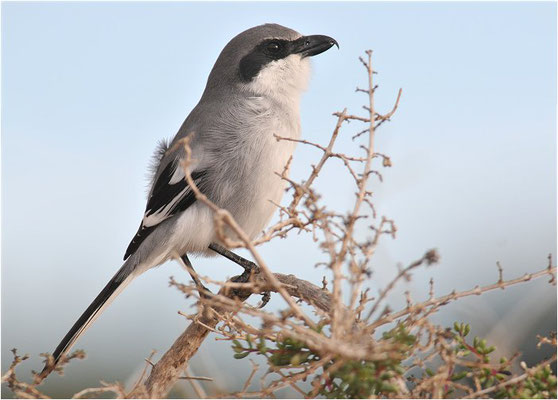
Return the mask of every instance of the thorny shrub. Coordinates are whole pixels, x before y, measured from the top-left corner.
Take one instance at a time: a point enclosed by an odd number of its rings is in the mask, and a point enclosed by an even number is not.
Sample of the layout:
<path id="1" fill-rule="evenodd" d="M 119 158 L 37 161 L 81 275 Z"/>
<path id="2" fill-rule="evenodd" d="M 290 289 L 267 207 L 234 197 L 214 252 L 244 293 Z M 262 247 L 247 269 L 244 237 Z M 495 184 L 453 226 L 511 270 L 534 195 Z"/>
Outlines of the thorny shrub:
<path id="1" fill-rule="evenodd" d="M 367 89 L 355 89 L 366 96 L 365 116 L 350 114 L 346 110 L 336 113 L 337 123 L 328 144 L 323 145 L 302 140 L 297 141 L 320 150 L 322 155 L 305 180 L 297 182 L 287 177 L 288 165 L 280 175 L 288 184 L 292 198 L 287 206 L 279 206 L 281 219 L 254 242 L 249 239 L 225 210 L 221 210 L 201 193 L 192 180 L 185 161 L 186 178 L 199 199 L 214 211 L 216 228 L 222 241 L 229 248 L 244 247 L 249 250 L 266 282 L 265 289 L 253 277 L 249 283 L 219 282 L 200 276 L 201 280 L 227 288 L 231 286 L 255 293 L 270 291 L 278 292 L 286 305 L 285 309 L 273 311 L 253 307 L 222 293 L 199 296 L 196 286 L 180 284 L 171 279 L 171 284 L 188 295 L 199 298 L 199 312 L 187 318 L 198 324 L 203 313 L 212 310 L 218 318 L 215 327 L 206 327 L 222 338 L 231 341 L 235 359 L 241 360 L 251 355 L 255 359 L 263 357 L 269 367 L 260 380 L 260 389 L 252 390 L 254 378 L 260 368 L 255 364 L 241 391 L 225 396 L 248 397 L 272 397 L 277 390 L 290 387 L 305 397 L 348 398 L 440 398 L 455 397 L 478 398 L 556 398 L 556 376 L 550 367 L 556 360 L 556 334 L 539 338 L 539 345 L 553 346 L 553 357 L 530 367 L 517 360 L 518 355 L 492 360 L 495 347 L 482 338 L 470 337 L 471 326 L 457 321 L 452 328 L 437 326 L 429 320 L 431 316 L 449 303 L 463 297 L 483 294 L 491 290 L 502 289 L 545 276 L 554 284 L 556 268 L 550 256 L 546 268 L 511 280 L 503 280 L 500 264 L 498 281 L 486 286 L 436 297 L 431 283 L 429 299 L 414 303 L 408 294 L 406 307 L 395 312 L 386 303 L 386 299 L 399 281 L 410 279 L 410 273 L 417 268 L 438 263 L 438 252 L 430 249 L 422 257 L 399 270 L 395 278 L 372 297 L 366 285 L 371 279 L 370 263 L 382 236 L 395 237 L 397 229 L 393 221 L 377 214 L 371 189 L 371 178 L 383 179 L 381 172 L 373 168 L 377 159 L 383 168 L 392 167 L 392 161 L 387 155 L 377 152 L 374 145 L 376 130 L 395 114 L 401 97 L 401 90 L 390 113 L 380 114 L 374 104 L 376 89 L 371 51 L 366 51 L 367 58 L 359 58 L 367 73 Z M 298 279 L 272 274 L 256 249 L 256 245 L 287 236 L 292 230 L 309 232 L 327 258 L 318 264 L 327 271 L 331 284 L 324 278 L 321 288 Z M 312 186 L 329 160 L 337 160 L 355 184 L 355 200 L 348 213 L 329 210 Z M 44 397 L 35 383 L 24 383 L 16 377 L 15 368 L 23 359 L 14 352 L 14 362 L 2 379 L 18 397 Z M 353 137 L 357 150 L 351 155 L 335 152 L 334 146 L 343 128 L 347 123 L 364 125 Z M 84 389 L 77 397 L 99 392 L 114 392 L 119 398 L 131 395 L 119 383 L 96 389 Z M 306 302 L 313 312 L 311 318 L 293 297 Z M 357 225 L 371 235 L 363 238 L 355 233 Z M 183 143 L 189 156 L 188 140 Z M 294 140 L 278 136 L 276 140 Z"/>

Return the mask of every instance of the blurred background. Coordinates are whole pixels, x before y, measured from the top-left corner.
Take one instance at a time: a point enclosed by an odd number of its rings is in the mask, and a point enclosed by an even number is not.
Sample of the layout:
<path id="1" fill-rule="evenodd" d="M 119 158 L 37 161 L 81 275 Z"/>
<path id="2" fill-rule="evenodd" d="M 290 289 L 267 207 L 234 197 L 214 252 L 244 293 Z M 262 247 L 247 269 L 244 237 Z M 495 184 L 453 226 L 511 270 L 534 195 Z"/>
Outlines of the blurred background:
<path id="1" fill-rule="evenodd" d="M 307 34 L 326 34 L 338 40 L 340 46 L 313 59 L 314 75 L 301 109 L 303 138 L 325 144 L 336 122 L 331 114 L 344 108 L 359 114 L 365 99 L 354 87 L 366 85 L 366 76 L 357 56 L 372 48 L 379 87 L 375 101 L 380 111 L 389 111 L 401 86 L 404 94 L 393 121 L 381 127 L 377 137 L 377 151 L 390 155 L 394 167 L 383 171 L 384 183 L 373 181 L 378 213 L 394 219 L 398 228 L 397 240 L 383 239 L 374 261 L 370 287 L 380 288 L 395 275 L 398 263 L 406 265 L 434 247 L 442 256 L 440 265 L 414 273 L 412 281 L 398 286 L 389 301 L 394 308 L 404 305 L 403 292 L 410 289 L 414 300 L 426 299 L 431 276 L 438 295 L 498 281 L 496 262 L 501 262 L 506 280 L 545 267 L 549 252 L 556 256 L 556 3 L 378 3 L 271 3 L 156 3 L 2 2 L 2 255 L 1 296 L 2 372 L 9 368 L 12 347 L 32 357 L 18 370 L 23 378 L 43 367 L 38 353 L 51 351 L 120 265 L 125 249 L 136 230 L 144 211 L 148 162 L 158 139 L 172 137 L 203 92 L 208 73 L 222 48 L 236 34 L 259 23 L 276 22 Z M 71 362 L 64 377 L 52 376 L 40 387 L 52 397 L 66 397 L 83 388 L 98 385 L 99 380 L 131 382 L 153 348 L 159 357 L 188 324 L 176 311 L 193 312 L 193 302 L 168 285 L 169 276 L 190 281 L 176 263 L 168 263 L 143 275 L 128 287 L 76 345 L 87 352 L 88 360 Z M 433 318 L 448 326 L 457 320 L 471 322 L 474 334 L 483 335 L 508 356 L 519 349 L 530 365 L 546 355 L 535 348 L 536 336 L 556 329 L 556 289 L 545 279 L 453 303 Z M 209 337 L 191 363 L 192 375 L 214 376 L 216 384 L 203 384 L 208 392 L 239 390 L 252 368 L 247 360 L 233 360 L 230 344 Z M 313 267 L 323 257 L 309 236 L 293 236 L 261 246 L 261 253 L 275 272 L 290 273 L 319 284 L 325 271 Z M 332 162 L 315 185 L 331 209 L 346 210 L 352 203 L 354 190 L 340 163 Z M 239 267 L 220 259 L 193 259 L 197 272 L 221 280 L 239 273 Z M 291 175 L 302 180 L 320 155 L 315 149 L 298 146 Z M 339 150 L 354 152 L 359 143 L 350 141 L 359 127 L 348 125 L 339 141 Z M 186 382 L 175 390 L 177 396 L 195 395 Z M 294 392 L 282 391 L 277 396 L 296 396 Z M 275 298 L 268 308 L 281 306 Z M 10 396 L 3 386 L 2 397 Z"/>

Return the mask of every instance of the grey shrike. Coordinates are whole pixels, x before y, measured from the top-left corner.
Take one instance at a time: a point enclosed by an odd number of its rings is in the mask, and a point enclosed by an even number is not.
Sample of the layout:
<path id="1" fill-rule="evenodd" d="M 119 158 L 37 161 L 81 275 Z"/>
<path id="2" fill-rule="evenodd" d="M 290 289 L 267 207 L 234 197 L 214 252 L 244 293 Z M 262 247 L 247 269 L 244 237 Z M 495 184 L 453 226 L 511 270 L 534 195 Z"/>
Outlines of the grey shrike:
<path id="1" fill-rule="evenodd" d="M 196 199 L 186 180 L 180 161 L 186 156 L 182 146 L 173 146 L 181 139 L 193 133 L 190 145 L 192 153 L 190 168 L 192 178 L 203 193 L 218 206 L 229 211 L 241 227 L 251 238 L 255 238 L 266 226 L 280 201 L 285 188 L 284 181 L 275 173 L 283 170 L 295 147 L 296 142 L 276 140 L 275 135 L 298 139 L 300 131 L 299 103 L 301 95 L 308 83 L 310 72 L 309 57 L 322 53 L 338 43 L 333 39 L 322 35 L 303 36 L 294 30 L 275 24 L 265 24 L 247 30 L 234 37 L 222 50 L 208 78 L 206 87 L 199 102 L 188 116 L 171 142 L 161 144 L 155 154 L 156 161 L 145 212 L 139 228 L 125 252 L 124 264 L 75 323 L 53 353 L 55 364 L 43 370 L 42 375 L 46 376 L 113 299 L 138 275 L 178 255 L 191 267 L 186 253 L 209 255 L 215 252 L 231 258 L 231 254 L 221 245 L 215 232 L 212 211 Z"/>

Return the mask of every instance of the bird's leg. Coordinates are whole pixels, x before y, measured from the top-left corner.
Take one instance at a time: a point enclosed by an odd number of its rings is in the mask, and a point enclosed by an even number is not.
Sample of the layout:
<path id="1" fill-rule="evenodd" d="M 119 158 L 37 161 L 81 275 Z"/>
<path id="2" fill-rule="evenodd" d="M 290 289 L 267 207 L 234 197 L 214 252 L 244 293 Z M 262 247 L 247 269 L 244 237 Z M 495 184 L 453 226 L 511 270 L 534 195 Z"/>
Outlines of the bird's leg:
<path id="1" fill-rule="evenodd" d="M 200 297 L 209 298 L 211 295 L 211 291 L 203 285 L 197 274 L 194 269 L 186 253 L 181 256 L 181 260 L 182 260 L 186 269 L 192 278 L 196 286 L 199 293 Z"/>
<path id="2" fill-rule="evenodd" d="M 249 282 L 252 273 L 259 273 L 260 268 L 253 262 L 242 257 L 220 245 L 212 241 L 208 247 L 212 250 L 237 264 L 244 268 L 244 272 L 239 276 L 233 279 L 233 281 L 241 283 L 245 283 Z M 264 307 L 270 300 L 270 292 L 264 292 L 262 295 L 262 303 L 260 306 L 260 308 Z"/>
<path id="3" fill-rule="evenodd" d="M 243 275 L 245 274 L 249 277 L 252 272 L 257 273 L 259 272 L 259 267 L 255 263 L 240 256 L 222 246 L 218 244 L 213 242 L 208 247 L 212 250 L 232 261 L 240 266 L 244 268 L 245 271 Z"/>

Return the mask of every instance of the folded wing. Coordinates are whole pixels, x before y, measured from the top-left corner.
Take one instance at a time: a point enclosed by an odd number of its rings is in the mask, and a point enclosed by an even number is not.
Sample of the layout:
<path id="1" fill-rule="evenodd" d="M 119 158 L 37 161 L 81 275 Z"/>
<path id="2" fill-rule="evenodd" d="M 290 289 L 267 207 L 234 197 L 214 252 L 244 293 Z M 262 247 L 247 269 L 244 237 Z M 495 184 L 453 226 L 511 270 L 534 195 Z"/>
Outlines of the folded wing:
<path id="1" fill-rule="evenodd" d="M 135 236 L 130 243 L 125 254 L 124 261 L 137 250 L 141 244 L 154 230 L 158 225 L 167 219 L 185 210 L 195 202 L 195 195 L 185 178 L 184 171 L 179 162 L 176 160 L 167 165 L 155 182 L 153 189 L 149 197 L 142 222 Z M 195 171 L 190 175 L 198 187 L 202 185 L 205 174 L 205 171 Z"/>

